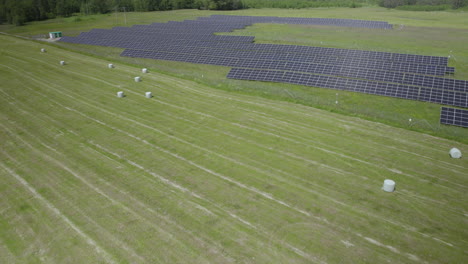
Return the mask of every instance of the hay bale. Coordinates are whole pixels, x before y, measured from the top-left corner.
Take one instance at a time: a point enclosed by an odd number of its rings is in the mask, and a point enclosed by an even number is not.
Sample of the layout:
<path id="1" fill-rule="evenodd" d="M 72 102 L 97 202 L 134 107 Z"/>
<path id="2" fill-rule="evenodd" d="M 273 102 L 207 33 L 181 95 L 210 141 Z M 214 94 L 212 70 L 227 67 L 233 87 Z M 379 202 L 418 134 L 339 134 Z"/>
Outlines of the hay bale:
<path id="1" fill-rule="evenodd" d="M 142 73 L 148 73 L 148 69 L 147 68 L 143 68 L 142 71 Z"/>
<path id="2" fill-rule="evenodd" d="M 136 77 L 134 78 L 135 82 L 140 82 L 141 81 L 141 77 Z"/>
<path id="3" fill-rule="evenodd" d="M 462 154 L 460 150 L 456 148 L 452 148 L 449 152 L 449 153 L 452 158 L 456 158 L 458 159 L 462 157 Z"/>
<path id="4" fill-rule="evenodd" d="M 146 92 L 145 94 L 146 98 L 152 98 L 152 92 Z"/>
<path id="5" fill-rule="evenodd" d="M 60 61 L 60 65 L 64 66 L 66 64 L 65 61 Z"/>
<path id="6" fill-rule="evenodd" d="M 387 179 L 383 181 L 385 182 L 384 183 L 382 189 L 387 192 L 393 192 L 395 189 L 395 182 L 393 180 Z"/>
<path id="7" fill-rule="evenodd" d="M 45 53 L 46 51 L 45 47 L 44 49 L 43 47 L 41 50 L 42 53 Z"/>
<path id="8" fill-rule="evenodd" d="M 118 93 L 117 91 L 117 97 L 122 98 L 124 97 L 124 95 L 123 91 L 119 91 Z"/>
<path id="9" fill-rule="evenodd" d="M 113 67 L 114 69 L 114 65 L 112 64 L 108 64 L 108 68 L 112 69 Z"/>

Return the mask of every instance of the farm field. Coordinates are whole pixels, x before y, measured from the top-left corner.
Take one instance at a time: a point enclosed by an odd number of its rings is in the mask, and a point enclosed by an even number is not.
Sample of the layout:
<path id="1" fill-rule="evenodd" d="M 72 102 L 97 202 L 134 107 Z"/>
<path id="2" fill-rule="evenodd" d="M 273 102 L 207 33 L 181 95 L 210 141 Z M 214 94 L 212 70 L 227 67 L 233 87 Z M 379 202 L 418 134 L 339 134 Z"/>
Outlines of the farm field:
<path id="1" fill-rule="evenodd" d="M 23 27 L 11 27 L 0 24 L 0 31 L 27 37 L 38 37 L 50 31 L 62 31 L 67 36 L 73 36 L 93 28 L 111 28 L 117 26 L 129 26 L 137 24 L 149 24 L 155 22 L 179 21 L 215 14 L 305 17 L 344 18 L 386 21 L 396 26 L 394 30 L 351 29 L 339 27 L 263 24 L 255 24 L 242 30 L 219 34 L 255 36 L 255 43 L 266 43 L 304 45 L 427 55 L 450 57 L 448 66 L 455 67 L 456 71 L 452 78 L 468 80 L 468 51 L 465 47 L 468 40 L 468 17 L 462 12 L 413 12 L 369 7 L 356 9 L 344 8 L 304 9 L 252 9 L 222 12 L 198 10 L 181 10 L 162 12 L 139 13 L 135 12 L 114 14 L 70 17 L 31 23 Z M 131 58 L 119 56 L 123 49 L 64 43 L 59 42 L 52 45 L 116 62 L 146 67 L 158 72 L 193 81 L 213 88 L 282 101 L 287 101 L 346 115 L 355 116 L 369 120 L 449 139 L 468 143 L 467 129 L 439 124 L 440 105 L 408 100 L 396 100 L 392 98 L 340 91 L 338 97 L 335 90 L 308 87 L 298 85 L 242 81 L 225 79 L 230 67 L 224 67 L 167 61 Z M 339 104 L 334 104 L 338 98 Z"/>
<path id="2" fill-rule="evenodd" d="M 467 204 L 468 166 L 467 158 L 451 159 L 447 152 L 454 146 L 468 153 L 466 144 L 298 104 L 214 88 L 204 83 L 162 73 L 151 68 L 148 74 L 141 74 L 141 67 L 116 61 L 114 70 L 106 67 L 110 61 L 23 39 L 0 35 L 0 178 L 0 262 L 5 263 L 367 263 L 465 263 L 468 259 L 468 208 Z M 381 190 L 384 179 L 396 180 L 396 193 L 386 193 Z M 117 91 L 125 91 L 126 98 L 116 98 Z M 154 98 L 144 98 L 147 91 L 153 92 Z M 134 83 L 134 76 L 142 76 L 142 82 Z M 39 52 L 45 46 L 47 53 Z"/>

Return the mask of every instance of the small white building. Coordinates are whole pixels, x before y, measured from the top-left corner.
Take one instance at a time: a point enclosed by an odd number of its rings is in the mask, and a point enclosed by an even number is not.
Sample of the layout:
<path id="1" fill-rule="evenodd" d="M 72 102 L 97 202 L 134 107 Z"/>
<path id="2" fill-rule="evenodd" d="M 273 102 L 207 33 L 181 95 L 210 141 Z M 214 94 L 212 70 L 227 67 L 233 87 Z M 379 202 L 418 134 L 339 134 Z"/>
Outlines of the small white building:
<path id="1" fill-rule="evenodd" d="M 49 32 L 49 37 L 52 39 L 58 38 L 62 37 L 62 32 L 58 31 L 56 32 Z"/>

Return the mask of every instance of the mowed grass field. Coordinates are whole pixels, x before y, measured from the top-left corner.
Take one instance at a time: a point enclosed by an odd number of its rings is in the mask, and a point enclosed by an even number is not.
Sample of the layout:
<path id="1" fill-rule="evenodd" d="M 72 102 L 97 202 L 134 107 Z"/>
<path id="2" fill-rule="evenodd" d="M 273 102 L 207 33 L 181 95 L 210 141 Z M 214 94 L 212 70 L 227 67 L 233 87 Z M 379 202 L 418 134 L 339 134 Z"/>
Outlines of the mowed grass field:
<path id="1" fill-rule="evenodd" d="M 157 22 L 178 21 L 216 14 L 294 17 L 313 17 L 357 19 L 386 21 L 395 25 L 393 30 L 315 26 L 266 24 L 255 24 L 244 29 L 222 34 L 255 36 L 255 43 L 290 44 L 415 54 L 424 55 L 450 57 L 448 65 L 456 68 L 456 74 L 445 77 L 468 80 L 468 50 L 465 45 L 468 41 L 468 16 L 462 12 L 411 12 L 372 7 L 360 8 L 275 9 L 252 9 L 232 11 L 180 10 L 161 12 L 149 12 L 143 13 L 133 12 L 71 17 L 30 23 L 23 27 L 0 25 L 0 31 L 25 37 L 40 37 L 51 31 L 63 31 L 64 35 L 71 36 L 97 28 L 111 28 L 117 26 L 128 26 Z M 230 67 L 225 67 L 178 62 L 124 57 L 119 56 L 123 49 L 57 42 L 52 45 L 116 62 L 137 65 L 176 77 L 195 81 L 200 84 L 222 90 L 251 95 L 282 101 L 288 101 L 350 116 L 354 116 L 436 136 L 468 143 L 468 134 L 464 128 L 439 124 L 440 112 L 440 105 L 364 94 L 279 83 L 254 82 L 226 79 Z"/>
<path id="2" fill-rule="evenodd" d="M 217 89 L 201 83 L 151 71 L 142 75 L 140 67 L 114 62 L 116 69 L 106 68 L 109 61 L 22 39 L 1 35 L 0 44 L 0 263 L 426 263 L 466 263 L 468 259 L 468 205 L 467 201 L 468 159 L 451 159 L 448 154 L 449 148 L 458 147 L 466 157 L 468 145 L 462 143 L 297 104 Z M 381 190 L 384 179 L 396 180 L 396 193 L 386 193 Z M 126 98 L 116 98 L 117 91 L 125 91 Z M 150 99 L 143 96 L 148 90 L 155 96 Z M 134 76 L 142 76 L 142 82 L 134 83 Z M 39 52 L 45 46 L 47 53 Z"/>

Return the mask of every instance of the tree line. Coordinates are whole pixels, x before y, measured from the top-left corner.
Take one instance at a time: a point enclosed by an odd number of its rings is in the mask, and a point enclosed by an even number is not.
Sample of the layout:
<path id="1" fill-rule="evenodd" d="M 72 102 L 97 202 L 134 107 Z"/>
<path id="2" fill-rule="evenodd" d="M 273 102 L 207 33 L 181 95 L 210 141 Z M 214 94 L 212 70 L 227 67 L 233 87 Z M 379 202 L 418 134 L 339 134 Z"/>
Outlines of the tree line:
<path id="1" fill-rule="evenodd" d="M 357 7 L 374 3 L 384 7 L 390 8 L 423 6 L 450 6 L 455 9 L 468 6 L 468 0 L 0 0 L 0 23 L 6 23 L 18 25 L 22 25 L 27 22 L 49 19 L 57 17 L 66 17 L 77 13 L 86 14 L 91 14 L 106 13 L 116 11 L 136 11 L 140 12 L 149 11 L 159 11 L 179 9 L 229 10 L 233 10 L 247 8 L 301 8 L 342 6 Z"/>
<path id="2" fill-rule="evenodd" d="M 87 14 L 91 14 L 106 13 L 114 11 L 136 11 L 140 12 L 149 11 L 159 11 L 179 9 L 195 9 L 226 10 L 232 10 L 245 8 L 241 0 L 0 0 L 0 23 L 5 23 L 21 25 L 29 21 L 33 21 L 49 19 L 59 17 L 65 17 L 70 16 L 76 13 Z"/>
<path id="3" fill-rule="evenodd" d="M 468 0 L 380 0 L 379 5 L 385 7 L 390 8 L 407 7 L 415 7 L 411 10 L 421 10 L 422 12 L 426 7 L 428 12 L 430 11 L 430 7 L 445 6 L 453 8 L 451 9 L 456 9 L 468 6 Z M 408 8 L 406 9 L 410 10 L 412 9 Z"/>

